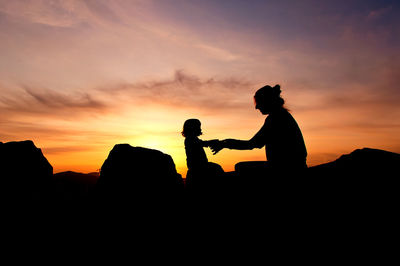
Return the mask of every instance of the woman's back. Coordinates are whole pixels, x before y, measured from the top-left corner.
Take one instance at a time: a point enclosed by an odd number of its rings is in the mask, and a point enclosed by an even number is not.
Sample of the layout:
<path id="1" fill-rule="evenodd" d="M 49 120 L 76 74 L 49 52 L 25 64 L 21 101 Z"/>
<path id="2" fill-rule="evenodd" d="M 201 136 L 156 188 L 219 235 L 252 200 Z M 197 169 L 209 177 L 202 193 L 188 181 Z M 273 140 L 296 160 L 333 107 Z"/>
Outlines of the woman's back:
<path id="1" fill-rule="evenodd" d="M 306 166 L 307 151 L 301 131 L 297 123 L 290 113 L 285 108 L 279 108 L 268 115 L 263 126 L 257 134 L 252 138 L 252 142 L 256 143 L 256 146 L 261 147 L 265 145 L 266 155 L 268 161 L 272 166 L 283 167 L 297 166 L 302 168 Z"/>
<path id="2" fill-rule="evenodd" d="M 297 165 L 302 167 L 306 165 L 307 151 L 301 131 L 297 123 L 290 113 L 286 109 L 282 108 L 280 110 L 271 113 L 266 119 L 265 125 L 266 129 L 266 152 L 267 160 L 274 165 L 283 165 L 292 166 Z"/>

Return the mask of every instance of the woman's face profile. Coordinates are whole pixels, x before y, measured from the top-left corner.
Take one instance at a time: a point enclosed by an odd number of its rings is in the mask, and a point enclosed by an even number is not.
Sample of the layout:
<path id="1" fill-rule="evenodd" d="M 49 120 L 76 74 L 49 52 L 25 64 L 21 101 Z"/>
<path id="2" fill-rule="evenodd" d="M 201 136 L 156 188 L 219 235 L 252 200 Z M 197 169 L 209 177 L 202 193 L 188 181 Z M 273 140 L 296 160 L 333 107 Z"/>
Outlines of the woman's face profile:
<path id="1" fill-rule="evenodd" d="M 268 106 L 267 102 L 266 101 L 262 101 L 261 99 L 254 98 L 255 109 L 257 109 L 264 115 L 269 113 Z"/>

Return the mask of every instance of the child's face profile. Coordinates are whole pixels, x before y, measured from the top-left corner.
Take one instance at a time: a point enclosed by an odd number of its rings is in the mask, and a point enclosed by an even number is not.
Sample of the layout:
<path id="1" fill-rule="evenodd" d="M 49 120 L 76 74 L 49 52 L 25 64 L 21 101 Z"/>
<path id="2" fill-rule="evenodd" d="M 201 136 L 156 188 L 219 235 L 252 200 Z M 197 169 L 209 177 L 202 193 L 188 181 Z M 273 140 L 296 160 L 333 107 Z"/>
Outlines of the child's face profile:
<path id="1" fill-rule="evenodd" d="M 199 123 L 193 123 L 193 125 L 191 127 L 191 133 L 196 136 L 197 136 L 201 134 L 201 124 Z"/>
<path id="2" fill-rule="evenodd" d="M 202 134 L 201 129 L 201 124 L 199 120 L 197 119 L 190 119 L 186 121 L 185 121 L 183 130 L 184 136 L 198 136 Z"/>

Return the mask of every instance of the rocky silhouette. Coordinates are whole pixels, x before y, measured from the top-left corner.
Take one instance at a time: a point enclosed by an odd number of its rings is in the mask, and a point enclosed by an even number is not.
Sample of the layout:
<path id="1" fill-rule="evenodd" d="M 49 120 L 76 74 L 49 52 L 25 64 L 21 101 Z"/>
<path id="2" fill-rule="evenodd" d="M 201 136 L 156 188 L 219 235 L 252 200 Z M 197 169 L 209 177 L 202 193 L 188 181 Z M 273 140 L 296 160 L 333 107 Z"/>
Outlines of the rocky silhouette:
<path id="1" fill-rule="evenodd" d="M 336 160 L 328 163 L 319 165 L 309 168 L 309 174 L 316 175 L 322 174 L 325 176 L 346 176 L 350 174 L 354 177 L 358 177 L 365 178 L 369 177 L 376 178 L 384 178 L 395 177 L 398 173 L 398 169 L 400 166 L 400 154 L 377 149 L 365 148 L 361 149 L 357 149 L 349 154 L 343 155 Z"/>
<path id="2" fill-rule="evenodd" d="M 42 153 L 41 149 L 37 148 L 32 141 L 22 141 L 18 142 L 0 143 L 0 156 L 1 196 L 10 204 L 21 201 L 25 201 L 33 199 L 46 199 L 50 190 L 53 173 L 53 168 Z"/>
<path id="3" fill-rule="evenodd" d="M 100 178 L 97 173 L 84 174 L 72 172 L 65 172 L 54 174 L 52 166 L 32 141 L 16 142 L 0 143 L 0 188 L 2 201 L 7 204 L 32 202 L 32 200 L 47 200 L 51 202 L 80 202 L 90 200 L 94 202 L 120 202 L 141 204 L 151 199 L 161 202 L 166 202 L 170 199 L 185 200 L 182 179 L 176 170 L 172 157 L 156 150 L 122 144 L 115 145 L 101 168 Z M 252 175 L 242 175 L 232 171 L 214 181 L 209 179 L 208 184 L 219 197 L 201 196 L 214 200 L 223 199 L 226 203 L 239 202 L 256 203 L 245 199 L 258 197 L 258 204 L 267 204 L 279 207 L 300 204 L 317 209 L 325 210 L 334 208 L 351 212 L 359 210 L 389 210 L 395 207 L 399 180 L 400 154 L 377 149 L 363 148 L 341 156 L 337 160 L 308 168 L 300 175 L 292 175 L 276 173 L 256 173 Z"/>
<path id="4" fill-rule="evenodd" d="M 65 172 L 55 173 L 53 176 L 53 188 L 54 198 L 59 200 L 66 201 L 76 201 L 89 200 L 94 198 L 96 184 L 99 177 L 99 172 L 87 173 L 87 174 L 70 171 Z"/>
<path id="5" fill-rule="evenodd" d="M 213 201 L 228 200 L 230 203 L 234 202 L 235 206 L 246 205 L 279 209 L 289 208 L 294 206 L 336 212 L 352 212 L 372 210 L 376 208 L 386 210 L 395 207 L 399 184 L 400 154 L 377 149 L 363 148 L 341 156 L 335 161 L 307 168 L 298 172 L 287 171 L 249 172 L 244 173 L 232 172 L 227 173 L 224 177 L 209 184 L 214 187 L 216 194 L 209 198 Z"/>
<path id="6" fill-rule="evenodd" d="M 343 155 L 336 160 L 332 162 L 311 167 L 307 171 L 307 184 L 308 190 L 313 192 L 313 195 L 333 205 L 340 203 L 347 204 L 359 204 L 358 208 L 361 206 L 378 206 L 382 209 L 388 208 L 397 202 L 396 198 L 399 182 L 400 154 L 377 149 L 364 148 L 355 150 L 349 154 Z"/>
<path id="7" fill-rule="evenodd" d="M 183 182 L 180 174 L 177 173 L 174 162 L 171 156 L 156 150 L 140 147 L 133 147 L 127 144 L 116 144 L 101 167 L 100 176 L 97 185 L 99 198 L 108 202 L 117 201 L 127 202 L 152 200 L 156 198 L 166 200 L 164 199 L 174 198 L 182 192 L 183 188 Z"/>

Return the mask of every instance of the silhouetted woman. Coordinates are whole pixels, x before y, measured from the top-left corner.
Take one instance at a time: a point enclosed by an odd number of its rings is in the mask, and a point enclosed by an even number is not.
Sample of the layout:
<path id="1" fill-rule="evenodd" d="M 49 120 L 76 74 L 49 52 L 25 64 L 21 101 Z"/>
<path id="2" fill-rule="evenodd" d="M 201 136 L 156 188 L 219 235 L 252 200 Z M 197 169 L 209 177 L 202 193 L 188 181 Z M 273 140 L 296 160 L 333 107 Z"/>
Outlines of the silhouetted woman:
<path id="1" fill-rule="evenodd" d="M 263 115 L 268 115 L 262 128 L 249 140 L 243 140 L 227 139 L 211 146 L 211 148 L 215 154 L 220 150 L 224 148 L 242 150 L 248 150 L 265 147 L 267 162 L 263 161 L 257 162 L 242 162 L 235 165 L 235 170 L 240 173 L 244 173 L 248 172 L 255 173 L 259 173 L 263 171 L 276 170 L 280 172 L 301 170 L 307 168 L 306 161 L 307 153 L 302 134 L 295 120 L 284 106 L 284 101 L 281 97 L 280 84 L 273 87 L 267 85 L 256 91 L 254 98 L 255 108 L 259 110 Z"/>
<path id="2" fill-rule="evenodd" d="M 188 188 L 202 188 L 209 185 L 214 180 L 211 180 L 224 172 L 222 168 L 217 164 L 208 161 L 206 154 L 203 147 L 209 147 L 213 143 L 217 142 L 219 140 L 214 140 L 204 141 L 198 138 L 202 133 L 201 126 L 201 122 L 197 119 L 187 119 L 184 124 L 182 134 L 185 138 L 185 150 L 187 159 L 187 164 L 188 170 L 186 180 L 186 184 Z"/>

